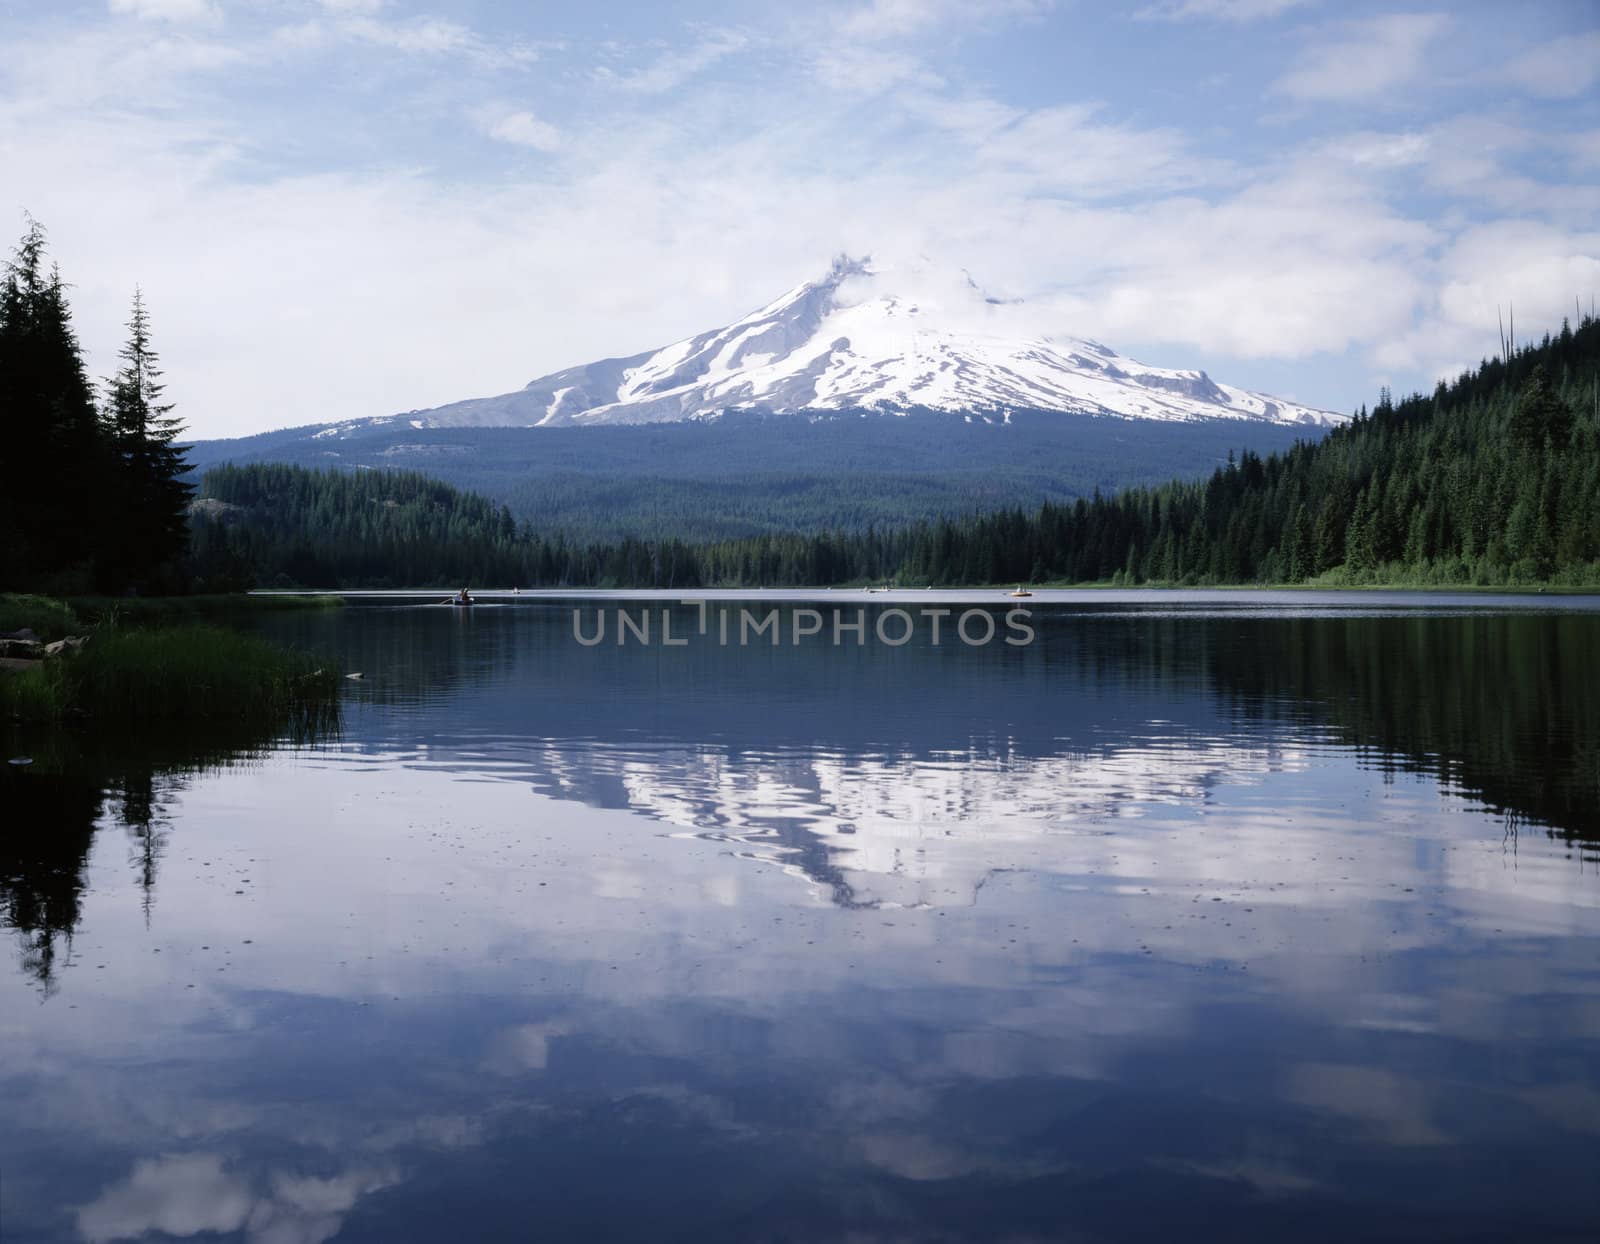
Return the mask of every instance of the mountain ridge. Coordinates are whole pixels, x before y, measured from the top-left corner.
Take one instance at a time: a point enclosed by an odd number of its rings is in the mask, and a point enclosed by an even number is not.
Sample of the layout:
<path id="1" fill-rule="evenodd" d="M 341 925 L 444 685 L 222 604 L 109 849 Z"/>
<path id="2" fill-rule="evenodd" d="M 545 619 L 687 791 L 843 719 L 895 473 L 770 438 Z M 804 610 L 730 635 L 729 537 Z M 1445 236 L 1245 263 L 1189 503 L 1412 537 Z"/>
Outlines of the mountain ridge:
<path id="1" fill-rule="evenodd" d="M 1092 339 L 1038 334 L 1027 329 L 1024 303 L 989 296 L 963 271 L 959 280 L 923 269 L 904 275 L 841 255 L 824 278 L 804 283 L 723 328 L 709 330 L 652 351 L 587 363 L 538 377 L 517 391 L 378 418 L 419 428 L 481 426 L 599 426 L 708 418 L 736 409 L 788 414 L 855 409 L 897 414 L 917 410 L 960 412 L 1002 419 L 1019 410 L 1188 422 L 1227 418 L 1325 429 L 1344 422 L 1340 414 L 1216 382 L 1202 369 L 1157 368 L 1137 362 Z M 896 279 L 920 287 L 920 294 L 897 289 Z"/>
<path id="2" fill-rule="evenodd" d="M 1236 452 L 1272 453 L 1343 422 L 1341 417 L 1218 384 L 1205 372 L 1147 368 L 1089 339 L 1029 336 L 1038 309 L 987 295 L 965 271 L 878 272 L 868 261 L 840 258 L 821 280 L 804 283 L 731 323 L 657 350 L 565 368 L 511 393 L 395 415 L 350 419 L 188 447 L 196 475 L 219 463 L 276 462 L 354 470 L 416 470 L 510 506 L 519 520 L 595 539 L 647 531 L 703 540 L 820 529 L 852 530 L 987 509 L 1021 499 L 1063 501 L 1207 473 Z"/>

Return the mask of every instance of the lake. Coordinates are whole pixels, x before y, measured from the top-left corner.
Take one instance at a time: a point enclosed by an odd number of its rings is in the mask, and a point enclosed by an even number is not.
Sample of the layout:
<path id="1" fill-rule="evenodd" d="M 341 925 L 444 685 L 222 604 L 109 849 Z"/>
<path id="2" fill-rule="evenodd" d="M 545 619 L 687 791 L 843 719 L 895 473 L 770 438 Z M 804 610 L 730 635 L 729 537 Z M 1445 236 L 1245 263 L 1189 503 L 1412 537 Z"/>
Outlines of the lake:
<path id="1" fill-rule="evenodd" d="M 1310 593 L 802 593 L 704 594 L 487 595 L 470 611 L 368 593 L 341 610 L 266 615 L 252 626 L 332 654 L 352 673 L 337 731 L 267 740 L 216 727 L 177 735 L 7 735 L 0 842 L 0 1239 L 14 1241 L 224 1239 L 270 1244 L 418 1240 L 1588 1240 L 1600 1234 L 1600 599 Z"/>

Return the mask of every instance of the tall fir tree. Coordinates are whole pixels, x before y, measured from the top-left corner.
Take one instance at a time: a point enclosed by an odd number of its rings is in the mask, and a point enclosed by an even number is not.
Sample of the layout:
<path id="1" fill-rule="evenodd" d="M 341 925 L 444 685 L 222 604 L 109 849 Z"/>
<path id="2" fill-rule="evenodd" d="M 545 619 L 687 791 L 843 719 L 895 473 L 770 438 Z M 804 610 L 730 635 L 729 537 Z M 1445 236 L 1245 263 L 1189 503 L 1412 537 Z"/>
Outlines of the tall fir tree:
<path id="1" fill-rule="evenodd" d="M 1520 445 L 1536 451 L 1542 449 L 1548 441 L 1556 449 L 1564 448 L 1570 436 L 1574 421 L 1573 412 L 1552 388 L 1543 364 L 1534 367 L 1512 411 L 1510 428 L 1514 439 Z M 1570 328 L 1566 340 L 1571 341 Z"/>
<path id="2" fill-rule="evenodd" d="M 173 444 L 182 429 L 182 421 L 171 414 L 173 405 L 162 401 L 165 390 L 157 352 L 151 347 L 148 315 L 140 290 L 136 288 L 128 324 L 129 336 L 119 355 L 124 365 L 107 383 L 105 424 L 117 461 L 116 495 L 120 511 L 116 564 L 123 586 L 147 584 L 158 579 L 173 580 L 188 541 L 188 509 L 192 488 L 180 478 L 189 469 L 182 450 Z"/>
<path id="3" fill-rule="evenodd" d="M 13 586 L 88 585 L 108 518 L 105 508 L 108 463 L 93 396 L 58 268 L 45 269 L 45 231 L 29 216 L 26 231 L 6 268 L 0 288 L 0 583 Z"/>

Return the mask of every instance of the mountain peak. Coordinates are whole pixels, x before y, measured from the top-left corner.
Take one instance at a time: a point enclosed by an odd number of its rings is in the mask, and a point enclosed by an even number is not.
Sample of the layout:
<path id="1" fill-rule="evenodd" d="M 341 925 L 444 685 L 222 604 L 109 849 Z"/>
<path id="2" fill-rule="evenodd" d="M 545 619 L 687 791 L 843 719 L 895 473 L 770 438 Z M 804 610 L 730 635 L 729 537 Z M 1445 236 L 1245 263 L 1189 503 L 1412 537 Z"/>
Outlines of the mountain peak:
<path id="1" fill-rule="evenodd" d="M 731 324 L 630 358 L 604 360 L 539 378 L 517 393 L 419 412 L 418 425 L 597 425 L 673 421 L 750 408 L 779 414 L 859 408 L 897 414 L 924 409 L 1002 418 L 1019 410 L 1185 421 L 1224 418 L 1329 427 L 1344 417 L 1215 382 L 1202 370 L 1176 370 L 1142 365 L 1093 340 L 1040 333 L 1026 303 L 991 295 L 964 269 L 944 269 L 928 261 L 891 268 L 841 252 L 821 279 L 803 283 Z"/>
<path id="2" fill-rule="evenodd" d="M 856 258 L 842 252 L 834 257 L 828 274 L 821 283 L 837 285 L 841 281 L 852 276 L 865 276 L 871 273 L 871 256 Z"/>

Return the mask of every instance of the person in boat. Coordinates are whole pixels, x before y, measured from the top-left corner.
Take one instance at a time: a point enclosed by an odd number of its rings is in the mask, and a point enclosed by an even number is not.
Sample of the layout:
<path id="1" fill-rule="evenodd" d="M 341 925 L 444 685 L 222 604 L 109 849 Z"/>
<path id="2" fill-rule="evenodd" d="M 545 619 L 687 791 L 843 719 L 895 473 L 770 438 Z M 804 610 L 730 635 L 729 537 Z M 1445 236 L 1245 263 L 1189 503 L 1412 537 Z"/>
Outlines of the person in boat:
<path id="1" fill-rule="evenodd" d="M 467 606 L 475 603 L 466 587 L 462 587 L 450 603 L 461 606 Z"/>

